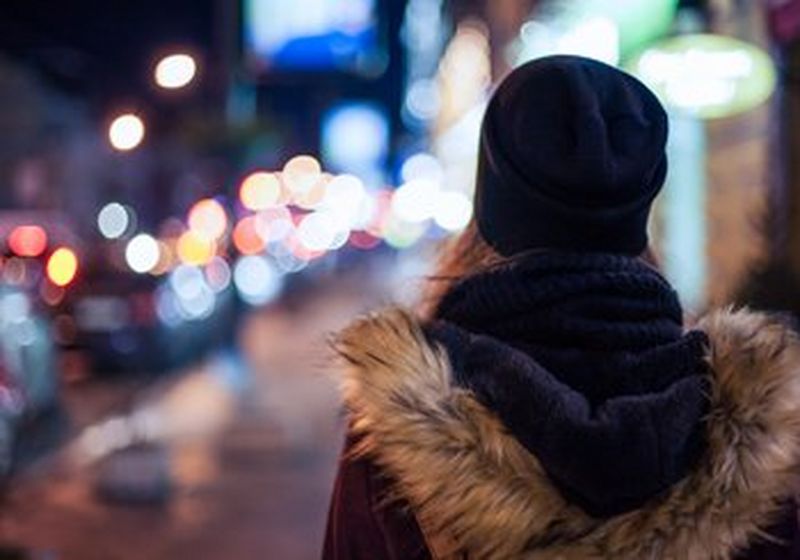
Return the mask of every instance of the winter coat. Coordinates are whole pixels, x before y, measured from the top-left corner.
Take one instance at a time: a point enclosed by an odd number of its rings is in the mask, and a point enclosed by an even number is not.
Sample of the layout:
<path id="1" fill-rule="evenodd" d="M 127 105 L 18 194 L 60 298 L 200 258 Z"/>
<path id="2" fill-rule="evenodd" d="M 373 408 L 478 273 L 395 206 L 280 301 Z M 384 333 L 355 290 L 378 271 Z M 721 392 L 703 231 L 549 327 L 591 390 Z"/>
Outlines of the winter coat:
<path id="1" fill-rule="evenodd" d="M 708 410 L 703 427 L 707 444 L 701 457 L 686 476 L 638 508 L 610 517 L 592 517 L 561 494 L 544 470 L 539 459 L 520 444 L 503 423 L 468 390 L 454 383 L 452 360 L 416 317 L 400 309 L 391 309 L 353 323 L 338 339 L 337 348 L 344 361 L 343 394 L 351 422 L 347 450 L 343 457 L 332 501 L 324 553 L 325 560 L 462 558 L 475 559 L 645 559 L 800 558 L 800 540 L 794 496 L 800 451 L 800 343 L 788 328 L 768 316 L 747 311 L 719 311 L 708 315 L 697 327 L 707 335 Z"/>

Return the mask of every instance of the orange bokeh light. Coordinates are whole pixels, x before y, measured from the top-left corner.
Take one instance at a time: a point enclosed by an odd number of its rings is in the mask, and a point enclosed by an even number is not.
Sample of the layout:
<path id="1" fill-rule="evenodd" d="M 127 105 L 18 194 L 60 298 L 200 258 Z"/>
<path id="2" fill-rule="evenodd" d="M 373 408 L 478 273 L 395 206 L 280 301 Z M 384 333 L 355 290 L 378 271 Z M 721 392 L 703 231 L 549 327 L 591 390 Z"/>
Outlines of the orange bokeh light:
<path id="1" fill-rule="evenodd" d="M 233 241 L 236 248 L 242 255 L 250 255 L 259 253 L 263 251 L 265 247 L 264 239 L 259 235 L 257 219 L 255 216 L 248 216 L 239 221 L 233 231 Z"/>

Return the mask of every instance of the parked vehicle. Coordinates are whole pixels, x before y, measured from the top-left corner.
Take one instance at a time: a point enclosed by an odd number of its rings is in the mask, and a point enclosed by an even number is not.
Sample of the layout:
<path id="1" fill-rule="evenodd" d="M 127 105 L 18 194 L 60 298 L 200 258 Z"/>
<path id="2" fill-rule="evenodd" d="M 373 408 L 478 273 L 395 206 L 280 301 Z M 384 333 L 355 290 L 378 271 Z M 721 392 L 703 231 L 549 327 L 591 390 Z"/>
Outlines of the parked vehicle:
<path id="1" fill-rule="evenodd" d="M 234 296 L 232 287 L 215 294 L 201 284 L 197 289 L 210 300 L 201 302 L 205 307 L 197 311 L 190 307 L 188 311 L 181 308 L 185 303 L 175 289 L 170 276 L 158 277 L 105 267 L 98 267 L 93 270 L 86 270 L 57 307 L 58 322 L 67 322 L 71 331 L 67 337 L 60 337 L 65 350 L 82 354 L 91 372 L 102 374 L 117 372 L 156 372 L 177 367 L 199 358 L 208 350 L 224 340 L 228 331 L 234 328 Z"/>

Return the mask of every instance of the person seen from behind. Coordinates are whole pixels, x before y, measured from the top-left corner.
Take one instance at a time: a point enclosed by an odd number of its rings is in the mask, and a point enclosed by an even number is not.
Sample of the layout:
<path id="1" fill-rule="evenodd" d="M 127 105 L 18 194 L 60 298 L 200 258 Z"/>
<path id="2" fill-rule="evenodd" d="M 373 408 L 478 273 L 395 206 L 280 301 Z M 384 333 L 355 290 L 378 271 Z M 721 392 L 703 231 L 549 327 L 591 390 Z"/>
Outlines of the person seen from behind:
<path id="1" fill-rule="evenodd" d="M 770 316 L 743 310 L 716 310 L 689 327 L 675 291 L 648 258 L 647 222 L 650 209 L 666 178 L 668 118 L 657 98 L 634 77 L 602 63 L 570 55 L 536 59 L 510 73 L 492 96 L 482 125 L 474 224 L 443 254 L 426 313 L 391 308 L 358 320 L 337 336 L 335 347 L 343 364 L 343 393 L 349 416 L 349 433 L 332 498 L 323 555 L 326 560 L 521 559 L 800 559 L 800 539 L 795 494 L 800 448 L 800 345 L 791 330 Z"/>

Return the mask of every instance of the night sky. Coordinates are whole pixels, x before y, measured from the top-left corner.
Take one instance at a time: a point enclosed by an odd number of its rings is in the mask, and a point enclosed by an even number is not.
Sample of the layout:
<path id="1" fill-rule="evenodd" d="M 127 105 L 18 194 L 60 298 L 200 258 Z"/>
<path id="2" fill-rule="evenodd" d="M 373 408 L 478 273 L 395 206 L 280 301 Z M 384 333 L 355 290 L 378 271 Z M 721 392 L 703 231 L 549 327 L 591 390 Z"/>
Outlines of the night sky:
<path id="1" fill-rule="evenodd" d="M 214 40 L 214 0 L 73 0 L 62 2 L 47 0 L 4 0 L 0 5 L 0 51 L 39 69 L 45 77 L 60 89 L 95 98 L 101 101 L 129 93 L 138 94 L 147 87 L 153 60 L 160 50 L 172 46 L 197 48 L 206 54 Z"/>

